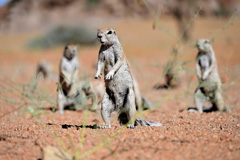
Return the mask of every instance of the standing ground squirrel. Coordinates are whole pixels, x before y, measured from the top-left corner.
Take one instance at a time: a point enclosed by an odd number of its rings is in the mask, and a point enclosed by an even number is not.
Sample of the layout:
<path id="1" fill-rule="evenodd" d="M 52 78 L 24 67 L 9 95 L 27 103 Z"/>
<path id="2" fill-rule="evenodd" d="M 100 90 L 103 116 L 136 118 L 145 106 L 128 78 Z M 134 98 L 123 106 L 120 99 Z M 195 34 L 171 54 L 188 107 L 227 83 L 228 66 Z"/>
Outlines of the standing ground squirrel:
<path id="1" fill-rule="evenodd" d="M 77 56 L 77 47 L 74 45 L 67 45 L 64 50 L 63 56 L 61 60 L 60 67 L 59 83 L 58 92 L 58 97 L 59 113 L 63 114 L 64 108 L 64 107 L 69 106 L 71 106 L 77 104 L 85 104 L 85 99 L 84 99 L 79 87 L 79 80 L 78 76 L 79 66 L 79 62 Z"/>
<path id="2" fill-rule="evenodd" d="M 222 90 L 221 85 L 221 81 L 219 77 L 217 66 L 217 63 L 213 49 L 209 40 L 203 39 L 199 39 L 196 44 L 196 46 L 199 51 L 196 58 L 196 71 L 199 83 L 194 95 L 195 104 L 198 110 L 198 112 L 202 113 L 204 111 L 203 107 L 203 103 L 207 100 L 208 100 L 212 103 L 212 107 L 216 107 L 217 110 L 222 111 L 228 111 L 227 107 L 224 106 L 224 102 L 221 93 Z"/>
<path id="3" fill-rule="evenodd" d="M 97 72 L 95 76 L 96 79 L 101 77 L 102 70 L 104 70 L 105 81 L 105 85 L 106 89 L 102 102 L 101 111 L 102 117 L 105 123 L 105 126 L 101 126 L 101 128 L 111 128 L 110 119 L 111 113 L 114 111 L 119 111 L 119 115 L 118 119 L 121 124 L 125 124 L 129 123 L 127 127 L 132 128 L 137 125 L 148 126 L 161 126 L 162 124 L 156 122 L 146 121 L 138 117 L 134 122 L 134 117 L 136 113 L 135 97 L 133 81 L 132 75 L 129 68 L 127 61 L 122 48 L 115 31 L 113 29 L 105 28 L 103 29 L 99 29 L 97 35 L 99 42 L 102 44 L 99 52 L 98 61 Z"/>

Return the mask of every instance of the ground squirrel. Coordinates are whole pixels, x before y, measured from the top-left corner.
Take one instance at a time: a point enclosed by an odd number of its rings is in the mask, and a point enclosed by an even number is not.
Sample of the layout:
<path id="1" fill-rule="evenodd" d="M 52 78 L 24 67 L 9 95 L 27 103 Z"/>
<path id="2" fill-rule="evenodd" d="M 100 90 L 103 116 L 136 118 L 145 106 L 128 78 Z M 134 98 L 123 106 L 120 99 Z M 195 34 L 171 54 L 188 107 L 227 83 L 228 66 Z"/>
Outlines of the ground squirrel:
<path id="1" fill-rule="evenodd" d="M 110 119 L 111 113 L 114 111 L 119 111 L 119 115 L 118 119 L 121 124 L 125 124 L 129 123 L 127 127 L 132 128 L 137 125 L 148 126 L 161 126 L 162 124 L 156 122 L 146 121 L 138 117 L 134 122 L 134 117 L 136 113 L 135 97 L 133 81 L 132 75 L 129 68 L 127 61 L 122 48 L 115 31 L 113 29 L 106 28 L 102 29 L 99 29 L 97 35 L 99 42 L 102 44 L 99 53 L 98 57 L 98 61 L 97 72 L 95 76 L 96 79 L 101 77 L 102 71 L 104 69 L 105 83 L 106 91 L 105 91 L 101 106 L 101 114 L 103 119 L 106 125 L 99 128 L 111 128 Z"/>
<path id="2" fill-rule="evenodd" d="M 198 112 L 202 113 L 204 111 L 203 104 L 205 101 L 209 101 L 212 103 L 212 107 L 215 107 L 217 110 L 222 111 L 226 111 L 228 107 L 224 107 L 224 102 L 221 93 L 222 90 L 221 85 L 221 81 L 219 77 L 217 66 L 217 63 L 213 49 L 209 40 L 203 39 L 199 39 L 196 44 L 196 46 L 199 52 L 198 53 L 196 59 L 196 71 L 199 83 L 194 95 L 195 104 L 198 110 Z"/>
<path id="3" fill-rule="evenodd" d="M 79 70 L 79 62 L 77 56 L 77 46 L 70 44 L 72 45 L 67 45 L 64 49 L 63 57 L 62 57 L 60 65 L 59 85 L 58 90 L 58 99 L 59 113 L 63 114 L 64 108 L 67 106 L 74 106 L 77 104 L 86 104 L 84 96 L 81 91 L 79 84 L 78 72 Z"/>

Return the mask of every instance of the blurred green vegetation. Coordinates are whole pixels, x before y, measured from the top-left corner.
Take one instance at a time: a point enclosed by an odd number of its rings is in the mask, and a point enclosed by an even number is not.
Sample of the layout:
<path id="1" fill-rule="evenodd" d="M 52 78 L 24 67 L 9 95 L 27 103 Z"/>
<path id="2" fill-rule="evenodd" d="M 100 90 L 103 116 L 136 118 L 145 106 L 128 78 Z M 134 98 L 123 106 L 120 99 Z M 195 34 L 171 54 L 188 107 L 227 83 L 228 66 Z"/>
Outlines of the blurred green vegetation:
<path id="1" fill-rule="evenodd" d="M 86 7 L 87 9 L 91 9 L 96 7 L 102 2 L 99 0 L 87 0 L 86 3 Z"/>
<path id="2" fill-rule="evenodd" d="M 82 25 L 80 26 L 68 26 L 60 25 L 54 27 L 48 31 L 43 35 L 32 40 L 28 41 L 26 45 L 28 49 L 45 49 L 53 47 L 60 45 L 72 44 L 85 45 L 92 45 L 96 44 L 97 40 L 96 37 L 96 33 L 97 33 L 96 29 Z"/>

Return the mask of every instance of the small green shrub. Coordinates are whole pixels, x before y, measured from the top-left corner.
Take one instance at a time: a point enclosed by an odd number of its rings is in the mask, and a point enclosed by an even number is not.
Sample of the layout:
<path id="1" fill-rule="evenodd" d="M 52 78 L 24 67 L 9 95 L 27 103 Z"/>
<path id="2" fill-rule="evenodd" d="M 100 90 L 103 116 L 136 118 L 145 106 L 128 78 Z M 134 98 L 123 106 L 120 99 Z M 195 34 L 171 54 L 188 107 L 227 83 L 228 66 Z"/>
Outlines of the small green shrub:
<path id="1" fill-rule="evenodd" d="M 61 25 L 53 28 L 48 31 L 41 37 L 31 40 L 26 44 L 27 48 L 32 49 L 44 49 L 54 47 L 58 45 L 64 45 L 74 43 L 74 44 L 87 45 L 92 45 L 96 43 L 96 30 L 90 27 L 84 26 L 65 26 Z"/>

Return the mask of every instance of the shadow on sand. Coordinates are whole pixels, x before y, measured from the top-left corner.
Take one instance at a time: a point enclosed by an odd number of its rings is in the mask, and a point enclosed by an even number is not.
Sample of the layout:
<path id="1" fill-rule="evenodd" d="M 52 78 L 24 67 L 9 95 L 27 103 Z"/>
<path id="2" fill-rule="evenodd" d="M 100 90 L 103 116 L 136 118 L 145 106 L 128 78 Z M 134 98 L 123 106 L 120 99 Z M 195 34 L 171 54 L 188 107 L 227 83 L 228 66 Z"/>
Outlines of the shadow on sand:
<path id="1" fill-rule="evenodd" d="M 99 129 L 100 127 L 95 124 L 93 125 L 72 125 L 64 124 L 59 126 L 63 127 L 61 128 L 63 129 L 76 128 L 78 130 L 81 128 L 86 128 L 95 129 Z M 47 125 L 51 126 L 52 125 L 57 125 L 59 124 L 47 123 Z"/>

